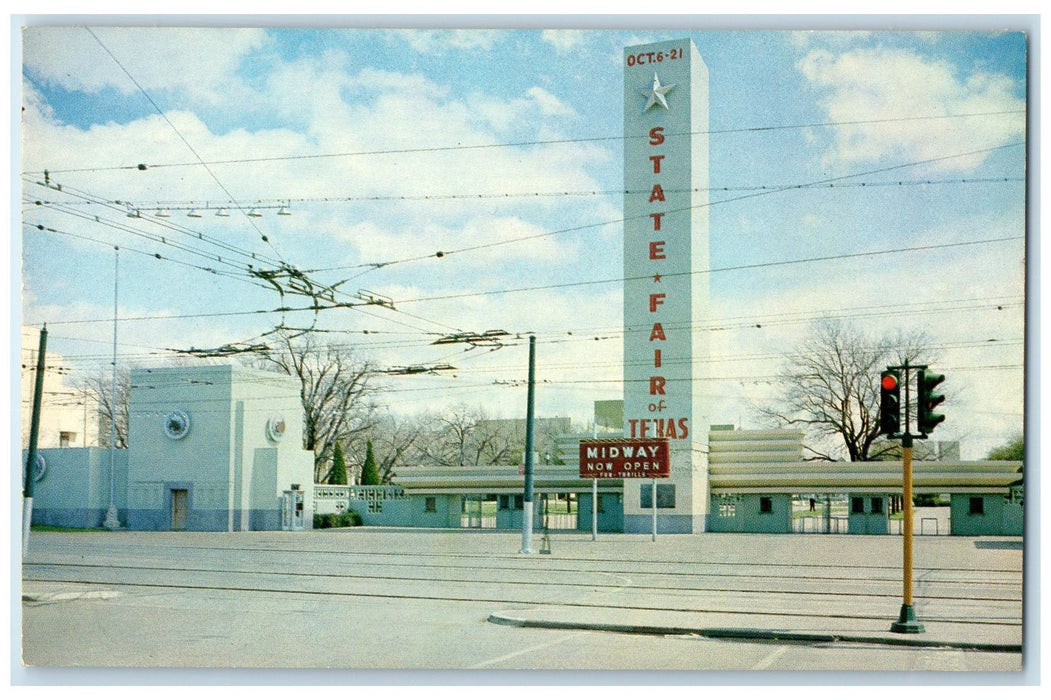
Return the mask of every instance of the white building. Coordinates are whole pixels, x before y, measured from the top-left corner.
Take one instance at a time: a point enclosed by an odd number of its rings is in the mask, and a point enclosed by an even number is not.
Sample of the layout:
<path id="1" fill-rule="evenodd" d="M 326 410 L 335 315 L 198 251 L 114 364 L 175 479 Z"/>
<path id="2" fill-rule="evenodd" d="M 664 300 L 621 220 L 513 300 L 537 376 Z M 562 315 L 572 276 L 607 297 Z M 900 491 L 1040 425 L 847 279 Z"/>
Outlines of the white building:
<path id="1" fill-rule="evenodd" d="M 311 528 L 312 518 L 313 453 L 302 449 L 302 408 L 297 380 L 288 376 L 226 365 L 220 366 L 152 368 L 133 371 L 129 415 L 129 448 L 117 450 L 81 449 L 42 449 L 45 467 L 35 482 L 33 523 L 79 527 L 98 527 L 112 502 L 122 526 L 136 530 L 244 531 Z"/>
<path id="2" fill-rule="evenodd" d="M 43 391 L 37 442 L 39 448 L 76 447 L 99 447 L 99 405 L 84 390 L 74 386 L 70 380 L 71 369 L 62 356 L 45 349 L 45 365 Z M 40 336 L 39 329 L 23 326 L 21 330 L 21 438 L 23 447 L 28 447 Z"/>

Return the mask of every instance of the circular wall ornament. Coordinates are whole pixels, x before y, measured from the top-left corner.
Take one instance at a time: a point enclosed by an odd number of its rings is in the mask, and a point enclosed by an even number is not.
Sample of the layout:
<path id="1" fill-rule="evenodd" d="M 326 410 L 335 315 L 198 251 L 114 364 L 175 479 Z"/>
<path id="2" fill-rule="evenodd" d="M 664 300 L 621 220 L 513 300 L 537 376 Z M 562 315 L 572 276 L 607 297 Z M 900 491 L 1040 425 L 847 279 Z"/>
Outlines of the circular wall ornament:
<path id="1" fill-rule="evenodd" d="M 34 482 L 40 482 L 45 476 L 47 467 L 45 459 L 43 455 L 39 453 L 37 453 L 34 460 L 33 477 Z M 23 478 L 24 476 L 24 470 L 23 472 Z"/>
<path id="2" fill-rule="evenodd" d="M 268 420 L 266 426 L 266 435 L 271 441 L 278 442 L 283 438 L 286 430 L 286 424 L 283 415 L 279 414 L 273 414 Z"/>
<path id="3" fill-rule="evenodd" d="M 188 433 L 190 426 L 189 416 L 184 411 L 178 410 L 174 410 L 165 418 L 164 427 L 165 433 L 170 439 L 177 440 L 185 437 Z"/>

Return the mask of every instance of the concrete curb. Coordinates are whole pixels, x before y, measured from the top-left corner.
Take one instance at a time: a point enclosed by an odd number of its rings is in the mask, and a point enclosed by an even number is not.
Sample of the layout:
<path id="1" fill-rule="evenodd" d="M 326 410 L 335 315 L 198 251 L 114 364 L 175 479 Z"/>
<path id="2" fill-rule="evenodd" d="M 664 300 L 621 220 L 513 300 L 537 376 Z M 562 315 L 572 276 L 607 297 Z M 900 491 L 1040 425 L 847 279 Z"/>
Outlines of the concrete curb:
<path id="1" fill-rule="evenodd" d="M 494 613 L 488 616 L 489 623 L 527 628 L 565 629 L 599 631 L 647 635 L 692 635 L 715 639 L 737 639 L 741 640 L 822 643 L 844 642 L 966 650 L 1005 653 L 1022 653 L 1022 645 L 922 639 L 908 636 L 886 636 L 837 633 L 794 632 L 786 630 L 746 628 L 698 628 L 650 625 L 531 620 Z"/>

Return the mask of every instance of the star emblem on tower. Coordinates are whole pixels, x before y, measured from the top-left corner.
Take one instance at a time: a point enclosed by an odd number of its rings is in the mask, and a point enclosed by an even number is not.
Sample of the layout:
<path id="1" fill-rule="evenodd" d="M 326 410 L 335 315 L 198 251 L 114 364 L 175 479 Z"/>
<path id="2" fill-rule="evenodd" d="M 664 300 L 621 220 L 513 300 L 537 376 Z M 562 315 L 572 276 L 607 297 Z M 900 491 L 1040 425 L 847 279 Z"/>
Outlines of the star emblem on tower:
<path id="1" fill-rule="evenodd" d="M 675 84 L 665 85 L 662 86 L 659 78 L 656 72 L 654 74 L 652 87 L 639 90 L 647 98 L 647 102 L 643 110 L 644 113 L 648 111 L 653 107 L 658 104 L 668 111 L 669 107 L 666 96 L 671 90 L 675 88 Z"/>

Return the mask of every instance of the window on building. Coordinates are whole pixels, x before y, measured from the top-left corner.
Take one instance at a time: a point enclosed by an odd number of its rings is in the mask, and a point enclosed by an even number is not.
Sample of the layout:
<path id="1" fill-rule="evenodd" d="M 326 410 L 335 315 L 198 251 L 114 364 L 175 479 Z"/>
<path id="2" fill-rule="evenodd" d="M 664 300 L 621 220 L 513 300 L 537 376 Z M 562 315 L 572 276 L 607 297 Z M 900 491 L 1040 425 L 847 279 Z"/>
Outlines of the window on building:
<path id="1" fill-rule="evenodd" d="M 509 509 L 510 500 L 508 495 L 500 495 L 498 498 L 498 510 L 504 511 Z"/>
<path id="2" fill-rule="evenodd" d="M 871 513 L 876 514 L 883 514 L 883 501 L 882 497 L 873 497 L 871 500 Z"/>
<path id="3" fill-rule="evenodd" d="M 767 496 L 761 496 L 759 502 L 759 513 L 773 513 L 773 505 L 772 498 Z"/>
<path id="4" fill-rule="evenodd" d="M 436 497 L 425 497 L 425 512 L 431 513 L 436 512 Z"/>
<path id="5" fill-rule="evenodd" d="M 657 509 L 675 509 L 675 484 L 657 484 Z M 653 505 L 652 498 L 652 484 L 642 484 L 640 491 L 640 508 L 645 509 L 652 509 Z"/>
<path id="6" fill-rule="evenodd" d="M 514 503 L 515 510 L 523 510 L 524 497 L 521 495 L 516 495 Z"/>
<path id="7" fill-rule="evenodd" d="M 599 495 L 597 502 L 597 513 L 605 513 L 605 495 Z"/>
<path id="8" fill-rule="evenodd" d="M 851 514 L 864 514 L 864 497 L 851 497 Z"/>
<path id="9" fill-rule="evenodd" d="M 980 496 L 969 497 L 969 515 L 984 515 L 984 498 Z"/>
<path id="10" fill-rule="evenodd" d="M 64 431 L 60 431 L 59 436 L 59 447 L 70 447 L 75 443 L 77 434 L 74 432 Z"/>

